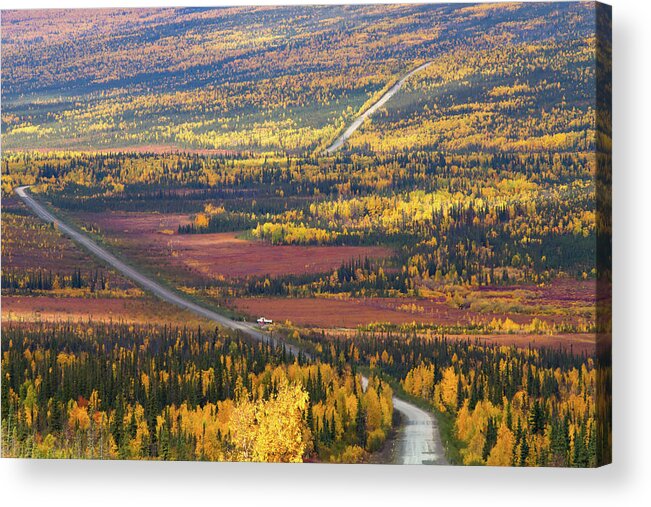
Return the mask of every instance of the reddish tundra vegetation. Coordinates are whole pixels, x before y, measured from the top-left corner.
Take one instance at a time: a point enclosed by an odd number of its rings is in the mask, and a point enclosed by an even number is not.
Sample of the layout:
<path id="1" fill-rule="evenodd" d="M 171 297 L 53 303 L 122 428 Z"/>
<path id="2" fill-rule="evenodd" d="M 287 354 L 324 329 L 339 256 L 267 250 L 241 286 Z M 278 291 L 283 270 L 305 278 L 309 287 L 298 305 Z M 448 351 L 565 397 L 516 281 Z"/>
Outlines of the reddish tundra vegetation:
<path id="1" fill-rule="evenodd" d="M 370 246 L 319 246 L 271 245 L 264 242 L 242 238 L 243 233 L 177 234 L 178 226 L 191 223 L 191 217 L 185 214 L 121 213 L 85 213 L 77 215 L 79 222 L 96 225 L 105 234 L 123 243 L 131 255 L 191 271 L 208 278 L 232 278 L 255 276 L 318 273 L 331 271 L 352 258 L 386 258 L 392 254 L 391 248 Z"/>
<path id="2" fill-rule="evenodd" d="M 295 298 L 291 299 L 266 297 L 233 299 L 230 303 L 239 311 L 252 317 L 262 315 L 279 322 L 288 321 L 297 326 L 334 330 L 340 334 L 343 330 L 376 324 L 437 326 L 465 330 L 445 333 L 449 339 L 477 339 L 482 342 L 506 345 L 541 347 L 570 347 L 577 352 L 593 352 L 595 348 L 595 332 L 563 332 L 567 326 L 588 328 L 593 318 L 595 286 L 594 281 L 559 280 L 545 287 L 529 286 L 474 289 L 456 302 L 454 297 L 441 296 L 426 298 Z M 473 298 L 481 301 L 481 305 L 470 304 Z M 467 329 L 479 325 L 477 331 L 471 332 Z M 540 328 L 535 330 L 538 321 Z"/>
<path id="3" fill-rule="evenodd" d="M 290 322 L 294 325 L 322 329 L 349 329 L 376 324 L 436 326 L 454 331 L 451 335 L 461 338 L 469 336 L 503 344 L 542 346 L 566 345 L 588 350 L 594 347 L 595 338 L 589 326 L 594 322 L 596 281 L 560 278 L 545 284 L 469 287 L 453 286 L 423 292 L 422 297 L 354 297 L 343 295 L 335 297 L 244 297 L 228 298 L 225 304 L 250 319 L 265 316 L 279 322 Z M 352 258 L 388 259 L 392 254 L 391 248 L 384 247 L 273 245 L 260 241 L 247 239 L 244 233 L 177 234 L 178 227 L 191 223 L 193 217 L 187 214 L 122 212 L 104 213 L 85 213 L 75 215 L 78 223 L 96 228 L 129 256 L 172 276 L 183 274 L 185 283 L 196 286 L 207 280 L 234 280 L 252 277 L 331 272 Z M 470 335 L 466 330 L 474 327 L 475 331 Z"/>
<path id="4" fill-rule="evenodd" d="M 595 284 L 570 281 L 564 285 L 572 285 L 577 295 L 569 301 L 565 298 L 557 299 L 558 289 L 554 287 L 529 287 L 525 296 L 520 295 L 521 287 L 501 288 L 495 291 L 501 298 L 493 294 L 494 304 L 486 304 L 492 297 L 476 289 L 468 292 L 467 299 L 482 297 L 482 304 L 476 306 L 463 299 L 457 303 L 454 297 L 441 296 L 424 298 L 405 297 L 367 298 L 346 297 L 342 298 L 295 298 L 291 299 L 266 297 L 252 298 L 236 298 L 232 302 L 237 309 L 252 315 L 263 314 L 276 319 L 289 320 L 296 324 L 323 327 L 353 327 L 374 323 L 387 322 L 395 324 L 415 323 L 448 326 L 464 326 L 480 323 L 488 324 L 495 319 L 503 321 L 509 319 L 519 325 L 530 325 L 534 318 L 551 326 L 566 323 L 579 324 L 582 318 L 591 318 L 589 307 Z M 560 308 L 560 304 L 565 304 L 566 308 Z"/>

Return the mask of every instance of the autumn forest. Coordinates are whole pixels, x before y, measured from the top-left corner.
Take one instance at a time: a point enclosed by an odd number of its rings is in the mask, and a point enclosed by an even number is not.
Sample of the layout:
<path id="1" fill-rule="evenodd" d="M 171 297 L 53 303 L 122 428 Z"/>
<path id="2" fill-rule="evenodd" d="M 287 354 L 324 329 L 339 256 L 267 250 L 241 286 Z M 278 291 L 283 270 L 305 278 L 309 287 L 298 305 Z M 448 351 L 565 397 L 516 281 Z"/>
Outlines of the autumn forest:
<path id="1" fill-rule="evenodd" d="M 132 9 L 2 12 L 2 453 L 3 457 L 350 463 L 419 463 L 465 465 L 595 467 L 611 461 L 610 11 L 597 3 L 572 3 L 313 6 L 186 9 Z"/>

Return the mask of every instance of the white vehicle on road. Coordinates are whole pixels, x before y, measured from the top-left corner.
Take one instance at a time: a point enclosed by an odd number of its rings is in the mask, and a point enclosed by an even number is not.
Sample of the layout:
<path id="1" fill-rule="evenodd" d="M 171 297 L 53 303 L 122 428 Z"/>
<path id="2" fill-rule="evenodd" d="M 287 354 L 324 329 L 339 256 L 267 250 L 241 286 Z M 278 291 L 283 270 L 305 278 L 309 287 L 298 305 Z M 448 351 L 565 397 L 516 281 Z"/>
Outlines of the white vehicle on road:
<path id="1" fill-rule="evenodd" d="M 257 323 L 261 326 L 263 326 L 274 323 L 273 322 L 273 320 L 265 318 L 266 317 L 261 317 L 257 319 Z"/>

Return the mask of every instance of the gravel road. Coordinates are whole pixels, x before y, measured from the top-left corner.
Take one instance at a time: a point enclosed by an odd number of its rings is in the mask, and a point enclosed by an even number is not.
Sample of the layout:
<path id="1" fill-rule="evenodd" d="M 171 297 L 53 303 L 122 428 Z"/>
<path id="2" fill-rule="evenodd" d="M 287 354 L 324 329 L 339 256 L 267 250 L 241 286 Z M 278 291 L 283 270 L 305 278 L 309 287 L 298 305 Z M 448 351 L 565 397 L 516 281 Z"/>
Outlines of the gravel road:
<path id="1" fill-rule="evenodd" d="M 184 298 L 184 297 L 156 282 L 116 257 L 87 236 L 64 222 L 49 211 L 27 192 L 28 186 L 16 187 L 16 193 L 34 213 L 44 221 L 55 224 L 60 231 L 94 255 L 146 290 L 167 302 L 195 313 L 228 328 L 240 331 L 255 339 L 280 344 L 279 340 L 260 330 L 255 324 L 233 320 Z M 404 464 L 447 464 L 442 447 L 436 422 L 432 415 L 399 398 L 393 397 L 394 408 L 402 415 L 403 426 L 399 431 L 397 444 L 399 451 L 396 462 Z M 294 355 L 298 355 L 298 348 L 289 344 L 285 344 L 286 349 Z M 369 380 L 363 378 L 364 388 Z"/>
<path id="2" fill-rule="evenodd" d="M 332 153 L 340 149 L 350 137 L 363 123 L 363 122 L 373 114 L 401 89 L 405 82 L 412 76 L 430 66 L 432 62 L 428 62 L 414 69 L 406 74 L 383 95 L 370 107 L 365 112 L 358 116 L 348 128 L 326 149 L 326 153 Z"/>

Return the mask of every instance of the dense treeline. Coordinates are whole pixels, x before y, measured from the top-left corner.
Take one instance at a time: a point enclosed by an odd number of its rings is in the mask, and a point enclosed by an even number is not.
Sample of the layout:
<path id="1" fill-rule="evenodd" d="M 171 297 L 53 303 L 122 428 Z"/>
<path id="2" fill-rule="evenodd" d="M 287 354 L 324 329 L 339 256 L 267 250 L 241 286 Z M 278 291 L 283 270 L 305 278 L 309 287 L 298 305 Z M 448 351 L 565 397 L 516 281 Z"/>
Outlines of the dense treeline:
<path id="1" fill-rule="evenodd" d="M 595 276 L 596 212 L 593 158 L 584 154 L 453 154 L 407 151 L 370 157 L 348 154 L 325 158 L 244 155 L 212 157 L 185 155 L 124 155 L 13 156 L 7 179 L 21 173 L 20 167 L 50 167 L 55 164 L 63 168 L 56 180 L 35 176 L 55 205 L 71 211 L 144 210 L 193 213 L 193 222 L 178 227 L 178 233 L 203 233 L 245 230 L 255 237 L 273 244 L 387 245 L 396 247 L 395 267 L 407 273 L 410 285 L 453 284 L 493 285 L 502 283 L 551 281 L 560 274 L 586 278 Z"/>
<path id="2" fill-rule="evenodd" d="M 332 341 L 317 334 L 308 337 L 318 344 L 323 360 L 371 366 L 372 370 L 381 371 L 400 381 L 405 392 L 425 400 L 454 422 L 454 435 L 461 443 L 460 454 L 464 464 L 483 464 L 509 466 L 594 466 L 610 459 L 609 443 L 610 427 L 602 434 L 598 425 L 597 414 L 606 421 L 611 420 L 598 410 L 606 403 L 599 398 L 611 394 L 603 390 L 610 372 L 609 366 L 598 366 L 596 358 L 557 349 L 518 349 L 514 347 L 484 345 L 466 340 L 448 340 L 444 337 L 426 339 L 411 333 L 389 333 L 363 332 L 349 340 Z"/>
<path id="3" fill-rule="evenodd" d="M 226 212 L 222 207 L 218 211 L 210 214 L 200 213 L 195 216 L 193 223 L 185 225 L 178 225 L 178 234 L 193 234 L 240 231 L 250 229 L 256 225 L 255 216 L 234 212 Z"/>
<path id="4" fill-rule="evenodd" d="M 454 193 L 481 188 L 479 181 L 495 179 L 494 170 L 515 179 L 519 176 L 543 186 L 551 184 L 567 184 L 577 179 L 592 180 L 593 163 L 589 154 L 548 152 L 530 154 L 508 153 L 454 153 L 438 150 L 404 149 L 396 152 L 367 155 L 352 153 L 340 153 L 330 157 L 288 156 L 278 152 L 262 156 L 249 152 L 218 155 L 174 154 L 163 155 L 128 153 L 116 154 L 57 152 L 47 154 L 25 153 L 9 154 L 3 158 L 3 190 L 8 191 L 16 185 L 38 182 L 54 184 L 56 188 L 69 185 L 64 195 L 92 202 L 85 203 L 92 210 L 104 210 L 110 203 L 99 198 L 121 197 L 115 191 L 129 188 L 129 198 L 192 199 L 194 193 L 203 193 L 203 199 L 234 198 L 254 189 L 257 195 L 282 193 L 283 197 L 295 196 L 389 194 L 396 191 L 418 188 L 425 191 L 445 190 Z M 184 192 L 174 192 L 180 187 L 192 190 Z M 69 206 L 74 204 L 70 201 L 61 201 Z"/>
<path id="5" fill-rule="evenodd" d="M 109 281 L 107 276 L 104 271 L 96 270 L 83 273 L 81 269 L 77 268 L 70 273 L 52 272 L 52 270 L 37 269 L 33 270 L 26 270 L 8 269 L 4 268 L 2 272 L 1 282 L 3 291 L 48 291 L 60 289 L 78 289 L 87 288 L 91 292 L 107 290 L 109 287 Z"/>
<path id="6" fill-rule="evenodd" d="M 380 263 L 372 262 L 367 258 L 363 259 L 357 258 L 344 262 L 330 274 L 324 275 L 287 275 L 272 277 L 259 277 L 249 279 L 240 291 L 241 295 L 305 297 L 316 293 L 327 294 L 347 293 L 353 296 L 360 295 L 382 297 L 399 294 L 405 294 L 417 295 L 417 291 L 405 272 L 393 270 L 387 273 Z M 231 295 L 238 292 L 230 290 Z"/>
<path id="7" fill-rule="evenodd" d="M 295 358 L 282 347 L 245 341 L 219 332 L 168 327 L 62 323 L 58 324 L 4 325 L 2 335 L 2 427 L 3 449 L 5 456 L 191 460 L 298 461 L 306 460 L 360 461 L 382 445 L 392 424 L 392 390 L 387 384 L 373 378 L 364 392 L 358 375 L 348 366 L 333 367 L 319 362 L 310 362 L 301 354 Z"/>

